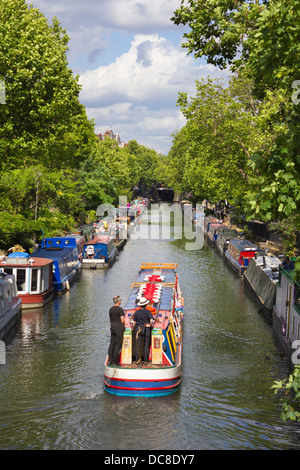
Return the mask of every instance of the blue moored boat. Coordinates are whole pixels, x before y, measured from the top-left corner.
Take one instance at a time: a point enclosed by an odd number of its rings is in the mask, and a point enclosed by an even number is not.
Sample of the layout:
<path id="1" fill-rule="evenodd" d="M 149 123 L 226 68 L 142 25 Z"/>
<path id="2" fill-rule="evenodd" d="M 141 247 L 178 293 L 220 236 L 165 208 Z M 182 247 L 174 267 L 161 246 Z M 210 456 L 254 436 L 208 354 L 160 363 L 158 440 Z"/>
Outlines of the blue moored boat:
<path id="1" fill-rule="evenodd" d="M 55 291 L 62 292 L 69 288 L 72 281 L 76 279 L 81 272 L 81 263 L 79 259 L 79 255 L 76 238 L 74 236 L 66 237 L 55 237 L 43 238 L 42 242 L 37 251 L 33 254 L 34 258 L 45 258 L 53 260 L 53 286 Z"/>
<path id="2" fill-rule="evenodd" d="M 103 235 L 101 236 L 96 236 L 87 242 L 84 246 L 82 265 L 83 268 L 108 268 L 113 264 L 116 259 L 118 252 L 115 243 L 114 237 L 107 235 Z"/>

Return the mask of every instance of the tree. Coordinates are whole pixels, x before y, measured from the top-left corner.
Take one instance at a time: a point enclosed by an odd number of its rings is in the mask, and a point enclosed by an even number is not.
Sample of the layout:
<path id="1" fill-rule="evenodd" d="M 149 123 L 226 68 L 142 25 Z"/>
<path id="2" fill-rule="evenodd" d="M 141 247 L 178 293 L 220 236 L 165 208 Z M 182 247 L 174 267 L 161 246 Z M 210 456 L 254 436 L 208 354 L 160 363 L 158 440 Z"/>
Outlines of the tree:
<path id="1" fill-rule="evenodd" d="M 221 68 L 225 68 L 229 65 L 236 67 L 241 65 L 248 56 L 249 52 L 249 46 L 248 42 L 251 35 L 255 32 L 257 19 L 261 13 L 268 6 L 268 1 L 248 0 L 249 1 L 231 0 L 210 0 L 209 2 L 205 0 L 181 0 L 181 7 L 175 11 L 174 16 L 170 19 L 176 24 L 189 25 L 189 32 L 183 35 L 188 41 L 182 45 L 188 49 L 188 53 L 194 53 L 195 57 L 200 57 L 204 56 L 208 62 Z"/>
<path id="2" fill-rule="evenodd" d="M 124 148 L 120 148 L 115 141 L 107 138 L 102 141 L 96 143 L 90 156 L 82 165 L 80 171 L 80 177 L 82 181 L 82 189 L 88 209 L 96 210 L 101 203 L 119 204 L 118 196 L 125 196 L 130 200 L 132 193 L 132 187 L 138 182 L 136 159 Z"/>
<path id="3" fill-rule="evenodd" d="M 6 104 L 0 104 L 0 171 L 36 164 L 61 168 L 67 166 L 75 168 L 88 155 L 94 136 L 92 123 L 87 120 L 84 107 L 78 100 L 80 89 L 77 78 L 68 67 L 66 55 L 68 38 L 55 17 L 51 26 L 39 10 L 27 5 L 25 0 L 7 0 L 0 5 L 0 79 L 5 85 Z"/>
<path id="4" fill-rule="evenodd" d="M 250 182 L 251 189 L 245 210 L 249 218 L 255 217 L 265 220 L 283 219 L 300 213 L 300 182 L 299 178 L 300 162 L 300 102 L 299 98 L 300 82 L 298 77 L 300 45 L 300 0 L 291 3 L 289 0 L 258 1 L 214 0 L 207 2 L 203 0 L 182 0 L 181 5 L 172 19 L 176 24 L 190 25 L 190 31 L 184 35 L 188 41 L 184 46 L 197 57 L 204 56 L 208 62 L 223 68 L 230 65 L 232 71 L 238 71 L 249 77 L 252 83 L 252 92 L 253 98 L 262 102 L 261 113 L 261 134 L 267 129 L 268 139 L 262 142 L 261 148 L 254 149 L 250 159 L 253 175 Z"/>
<path id="5" fill-rule="evenodd" d="M 249 178 L 252 172 L 248 165 L 250 152 L 257 144 L 259 137 L 256 125 L 256 117 L 251 110 L 250 102 L 246 105 L 245 89 L 249 84 L 245 79 L 240 87 L 244 93 L 242 103 L 238 99 L 238 90 L 237 81 L 232 81 L 227 88 L 221 80 L 213 80 L 209 79 L 196 82 L 196 97 L 190 97 L 185 93 L 180 93 L 178 103 L 187 121 L 185 128 L 176 137 L 169 156 L 171 166 L 177 165 L 175 173 L 182 192 L 189 188 L 196 198 L 205 198 L 215 201 L 227 199 L 233 201 L 244 196 L 249 188 Z"/>
<path id="6" fill-rule="evenodd" d="M 156 182 L 160 179 L 161 175 L 157 174 L 157 170 L 159 165 L 159 156 L 155 150 L 151 149 L 139 144 L 136 140 L 132 140 L 128 142 L 126 149 L 131 156 L 134 157 L 135 163 L 136 179 L 136 183 L 140 188 L 147 189 L 151 187 L 152 183 Z"/>
<path id="7" fill-rule="evenodd" d="M 273 109 L 272 122 L 281 127 L 269 150 L 252 156 L 253 166 L 258 175 L 256 187 L 257 189 L 250 201 L 252 211 L 256 216 L 267 220 L 276 219 L 284 219 L 293 215 L 299 222 L 300 200 L 300 112 L 299 85 L 300 23 L 299 0 L 292 2 L 285 0 L 271 2 L 267 9 L 263 11 L 257 21 L 256 34 L 249 39 L 250 52 L 246 71 L 253 76 L 254 92 L 257 97 L 268 101 L 273 100 L 275 95 L 280 96 L 277 109 Z"/>

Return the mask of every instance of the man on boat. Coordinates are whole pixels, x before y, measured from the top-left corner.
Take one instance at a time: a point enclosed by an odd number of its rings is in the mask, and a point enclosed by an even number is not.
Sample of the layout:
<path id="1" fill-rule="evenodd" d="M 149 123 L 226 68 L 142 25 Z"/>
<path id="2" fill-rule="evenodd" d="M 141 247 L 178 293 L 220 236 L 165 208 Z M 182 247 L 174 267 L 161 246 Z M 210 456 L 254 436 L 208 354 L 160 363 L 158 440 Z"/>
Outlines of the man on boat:
<path id="1" fill-rule="evenodd" d="M 155 321 L 151 312 L 146 307 L 149 302 L 146 298 L 142 297 L 138 303 L 139 309 L 135 311 L 133 318 L 133 323 L 134 331 L 136 335 L 137 345 L 137 349 L 139 357 L 137 362 L 140 363 L 142 359 L 142 352 L 144 349 L 144 364 L 148 363 L 149 357 L 150 344 L 151 336 L 151 332 L 150 327 Z"/>
<path id="2" fill-rule="evenodd" d="M 289 256 L 285 256 L 283 262 L 281 263 L 285 270 L 293 270 L 294 268 L 294 262 L 290 260 Z"/>
<path id="3" fill-rule="evenodd" d="M 123 335 L 125 327 L 125 317 L 124 310 L 120 307 L 121 301 L 120 296 L 114 296 L 113 301 L 114 305 L 110 308 L 109 312 L 111 331 L 111 337 L 110 344 L 108 352 L 108 365 L 118 365 L 119 354 L 122 347 Z"/>

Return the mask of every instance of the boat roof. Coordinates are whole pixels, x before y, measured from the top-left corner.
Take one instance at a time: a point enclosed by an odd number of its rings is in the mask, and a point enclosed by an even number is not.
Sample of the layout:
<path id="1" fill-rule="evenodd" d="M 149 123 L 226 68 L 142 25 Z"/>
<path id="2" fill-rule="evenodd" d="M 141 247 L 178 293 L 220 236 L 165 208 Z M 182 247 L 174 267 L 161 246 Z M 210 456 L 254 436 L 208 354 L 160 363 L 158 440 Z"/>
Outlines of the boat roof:
<path id="1" fill-rule="evenodd" d="M 222 226 L 220 229 L 219 234 L 219 236 L 222 236 L 223 233 L 224 238 L 229 239 L 231 239 L 239 237 L 243 237 L 243 232 L 227 227 Z"/>
<path id="2" fill-rule="evenodd" d="M 232 239 L 231 239 L 229 243 L 235 246 L 238 250 L 243 251 L 261 251 L 261 249 L 256 245 L 250 241 L 246 239 L 236 238 Z"/>
<path id="3" fill-rule="evenodd" d="M 171 304 L 173 297 L 173 287 L 163 287 L 161 294 L 161 297 L 159 303 L 159 310 L 170 310 Z M 134 286 L 131 291 L 129 296 L 124 307 L 124 311 L 129 310 L 133 310 L 137 308 L 138 306 L 136 300 L 136 299 L 140 286 Z"/>
<path id="4" fill-rule="evenodd" d="M 100 236 L 96 236 L 85 243 L 85 246 L 89 245 L 104 244 L 108 244 L 112 237 L 108 235 L 102 235 Z"/>
<path id="5" fill-rule="evenodd" d="M 140 267 L 139 273 L 135 281 L 132 285 L 131 291 L 124 307 L 124 310 L 134 310 L 137 306 L 137 295 L 142 285 L 154 286 L 158 284 L 162 287 L 159 302 L 159 310 L 170 310 L 174 292 L 173 290 L 175 286 L 177 270 L 177 264 L 172 263 L 168 264 L 156 263 L 143 263 Z M 149 300 L 153 296 L 150 294 Z M 147 294 L 143 295 L 147 298 Z"/>
<path id="6" fill-rule="evenodd" d="M 11 258 L 7 257 L 5 261 L 0 262 L 0 267 L 4 268 L 7 267 L 34 267 L 32 268 L 39 267 L 43 267 L 49 265 L 54 262 L 50 259 L 45 259 L 37 257 L 34 257 L 36 256 L 31 254 L 29 258 L 22 258 L 25 260 L 21 263 L 18 259 L 18 262 L 15 261 L 17 257 Z"/>
<path id="7" fill-rule="evenodd" d="M 56 260 L 54 259 L 60 258 L 64 256 L 68 253 L 70 252 L 70 248 L 75 248 L 73 247 L 68 247 L 62 248 L 58 246 L 52 246 L 54 247 L 42 248 L 38 248 L 38 249 L 33 255 L 34 259 L 40 258 L 49 259 Z"/>
<path id="8" fill-rule="evenodd" d="M 158 263 L 154 264 L 150 263 L 144 263 L 140 266 L 140 270 L 136 279 L 135 283 L 154 282 L 162 282 L 154 278 L 157 276 L 164 278 L 164 283 L 174 283 L 176 276 L 177 264 L 166 264 Z M 149 277 L 149 279 L 145 280 L 146 277 Z M 150 279 L 152 275 L 152 280 Z"/>
<path id="9" fill-rule="evenodd" d="M 55 246 L 62 248 L 64 247 L 68 247 L 68 248 L 77 246 L 76 245 L 76 239 L 74 234 L 73 236 L 57 237 L 44 237 L 42 240 L 41 246 L 44 248 L 49 248 Z"/>

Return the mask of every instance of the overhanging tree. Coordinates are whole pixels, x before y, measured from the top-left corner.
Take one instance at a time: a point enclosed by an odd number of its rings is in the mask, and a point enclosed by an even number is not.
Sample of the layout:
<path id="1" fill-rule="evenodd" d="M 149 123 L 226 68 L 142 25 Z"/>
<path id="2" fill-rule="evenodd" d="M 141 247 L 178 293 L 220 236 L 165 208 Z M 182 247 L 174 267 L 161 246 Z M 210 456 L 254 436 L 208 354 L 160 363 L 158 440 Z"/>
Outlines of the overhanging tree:
<path id="1" fill-rule="evenodd" d="M 6 103 L 0 105 L 0 171 L 35 164 L 41 164 L 52 167 L 76 167 L 88 154 L 93 137 L 93 124 L 87 120 L 84 107 L 79 100 L 80 84 L 69 68 L 67 61 L 68 37 L 55 17 L 51 26 L 41 12 L 37 9 L 27 5 L 26 0 L 6 0 L 0 3 L 0 79 L 5 85 Z"/>

